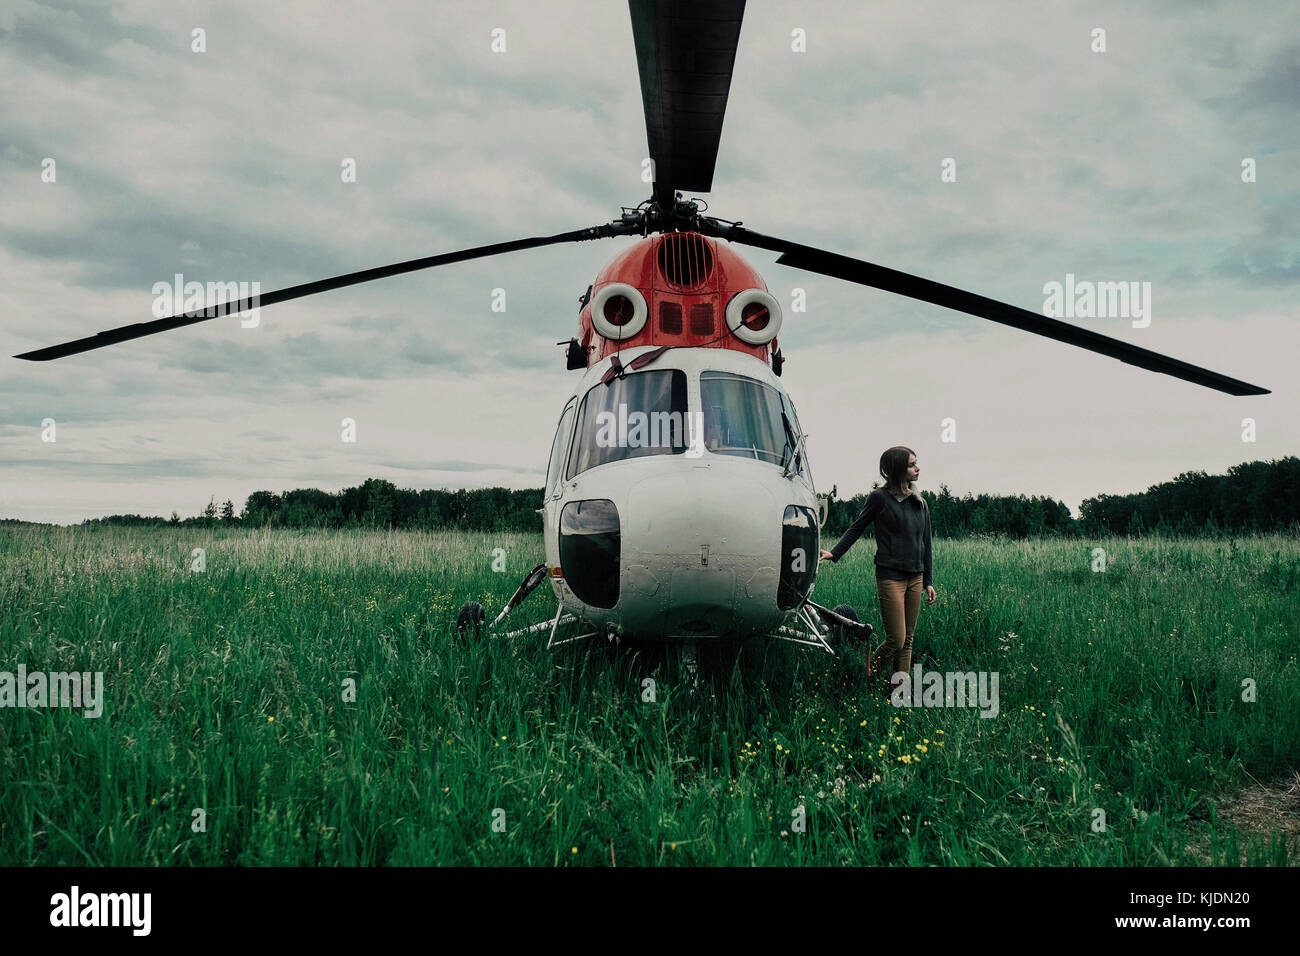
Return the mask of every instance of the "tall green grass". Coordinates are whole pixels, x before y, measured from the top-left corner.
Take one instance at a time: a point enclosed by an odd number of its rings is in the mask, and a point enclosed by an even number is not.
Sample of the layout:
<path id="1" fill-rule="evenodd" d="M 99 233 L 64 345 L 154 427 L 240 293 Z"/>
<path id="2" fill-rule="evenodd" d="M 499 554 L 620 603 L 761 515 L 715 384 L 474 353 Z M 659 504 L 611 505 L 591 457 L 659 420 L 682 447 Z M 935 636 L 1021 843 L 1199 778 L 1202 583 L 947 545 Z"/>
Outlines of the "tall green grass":
<path id="1" fill-rule="evenodd" d="M 481 600 L 492 616 L 544 552 L 539 535 L 161 529 L 18 528 L 0 531 L 0 669 L 104 671 L 107 702 L 99 720 L 68 710 L 0 710 L 0 864 L 920 864 L 1115 865 L 1296 863 L 1297 851 L 1279 834 L 1241 833 L 1215 812 L 1221 797 L 1294 771 L 1300 752 L 1300 692 L 1295 629 L 1300 610 L 1300 543 L 1278 536 L 1222 541 L 936 542 L 937 604 L 921 609 L 916 658 L 926 669 L 999 671 L 1001 713 L 987 720 L 972 709 L 897 709 L 863 678 L 865 649 L 855 644 L 828 654 L 769 641 L 704 657 L 700 687 L 692 694 L 672 652 L 591 641 L 545 653 L 545 634 L 511 641 L 458 636 L 452 622 L 464 599 Z M 819 574 L 817 600 L 852 604 L 881 632 L 869 546 Z M 511 618 L 523 624 L 550 617 L 556 604 L 544 585 Z M 192 548 L 206 549 L 206 571 L 191 572 Z M 1107 571 L 1092 571 L 1094 546 L 1107 551 Z M 495 547 L 506 549 L 506 573 L 491 571 Z M 346 679 L 356 680 L 356 703 L 342 699 Z M 1244 680 L 1255 682 L 1255 702 L 1242 701 Z M 196 831 L 194 809 L 206 812 L 206 830 Z"/>

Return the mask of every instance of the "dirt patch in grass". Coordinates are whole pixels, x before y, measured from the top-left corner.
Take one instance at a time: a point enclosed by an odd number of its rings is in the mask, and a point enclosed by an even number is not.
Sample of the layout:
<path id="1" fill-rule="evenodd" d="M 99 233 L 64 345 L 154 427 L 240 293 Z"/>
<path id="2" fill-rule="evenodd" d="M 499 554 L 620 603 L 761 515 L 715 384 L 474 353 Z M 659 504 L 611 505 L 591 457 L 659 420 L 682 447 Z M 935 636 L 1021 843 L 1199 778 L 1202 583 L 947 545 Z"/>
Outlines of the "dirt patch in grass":
<path id="1" fill-rule="evenodd" d="M 1239 865 L 1247 865 L 1247 847 L 1252 844 L 1258 846 L 1280 836 L 1285 844 L 1292 865 L 1300 863 L 1300 771 L 1271 784 L 1257 784 L 1219 798 L 1217 802 L 1217 817 L 1219 822 L 1237 833 L 1240 839 Z M 1188 844 L 1187 851 L 1207 865 L 1212 863 L 1208 836 L 1201 836 Z"/>

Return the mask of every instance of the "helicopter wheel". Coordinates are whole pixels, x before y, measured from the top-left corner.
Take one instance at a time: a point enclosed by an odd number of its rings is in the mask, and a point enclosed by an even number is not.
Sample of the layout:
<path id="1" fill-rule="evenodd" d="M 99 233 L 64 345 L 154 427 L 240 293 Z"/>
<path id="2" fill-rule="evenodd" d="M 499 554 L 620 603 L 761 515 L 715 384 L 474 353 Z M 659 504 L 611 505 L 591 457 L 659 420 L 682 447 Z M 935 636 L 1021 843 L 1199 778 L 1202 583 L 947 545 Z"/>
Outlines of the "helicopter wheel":
<path id="1" fill-rule="evenodd" d="M 837 606 L 833 609 L 836 614 L 856 622 L 860 620 L 859 616 L 853 606 L 848 604 L 842 604 Z M 828 622 L 833 636 L 838 640 L 846 640 L 850 635 L 850 629 L 832 622 Z"/>
<path id="2" fill-rule="evenodd" d="M 458 613 L 456 623 L 459 634 L 464 638 L 468 629 L 472 628 L 474 637 L 480 636 L 481 629 L 486 617 L 483 606 L 477 602 L 470 601 L 463 604 Z"/>

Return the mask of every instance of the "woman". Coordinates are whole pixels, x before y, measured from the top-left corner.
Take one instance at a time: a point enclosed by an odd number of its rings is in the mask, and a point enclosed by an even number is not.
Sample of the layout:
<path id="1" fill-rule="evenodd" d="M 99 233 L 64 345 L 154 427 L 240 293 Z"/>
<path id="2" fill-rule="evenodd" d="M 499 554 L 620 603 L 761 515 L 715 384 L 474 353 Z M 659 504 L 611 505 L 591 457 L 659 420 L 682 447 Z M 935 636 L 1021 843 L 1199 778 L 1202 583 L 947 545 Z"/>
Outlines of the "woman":
<path id="1" fill-rule="evenodd" d="M 833 549 L 819 551 L 822 559 L 838 562 L 863 532 L 867 524 L 874 521 L 877 550 L 875 557 L 876 581 L 887 640 L 872 654 L 868 672 L 888 675 L 899 671 L 910 672 L 914 629 L 919 612 L 922 588 L 926 591 L 928 605 L 936 601 L 936 593 L 932 583 L 931 528 L 929 510 L 923 498 L 912 489 L 920 471 L 915 453 L 905 446 L 895 446 L 885 451 L 880 458 L 880 473 L 887 485 L 869 494 L 863 511 Z"/>

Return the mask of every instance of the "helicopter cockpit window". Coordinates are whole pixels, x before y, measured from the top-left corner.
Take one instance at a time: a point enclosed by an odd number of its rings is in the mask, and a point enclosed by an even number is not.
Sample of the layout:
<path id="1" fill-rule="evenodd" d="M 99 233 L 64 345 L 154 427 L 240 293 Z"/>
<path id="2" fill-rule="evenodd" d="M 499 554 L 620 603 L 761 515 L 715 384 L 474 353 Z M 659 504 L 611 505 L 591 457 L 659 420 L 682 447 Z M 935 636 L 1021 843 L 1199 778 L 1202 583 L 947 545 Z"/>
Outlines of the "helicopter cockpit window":
<path id="1" fill-rule="evenodd" d="M 629 374 L 595 386 L 583 397 L 577 420 L 577 429 L 569 457 L 566 478 L 571 478 L 593 467 L 615 461 L 652 455 L 681 454 L 688 450 L 690 437 L 687 410 L 687 380 L 684 370 L 654 369 Z"/>
<path id="2" fill-rule="evenodd" d="M 743 376 L 721 371 L 703 371 L 700 377 L 705 446 L 711 453 L 750 458 L 790 467 L 791 471 L 800 474 L 804 473 L 803 450 L 796 448 L 799 438 L 798 423 L 791 405 L 781 392 L 762 382 Z"/>
<path id="3" fill-rule="evenodd" d="M 562 457 L 567 444 L 568 437 L 573 420 L 574 408 L 574 403 L 570 402 L 563 412 L 555 437 L 549 460 L 546 483 L 546 495 L 553 494 L 560 481 L 560 476 Z"/>

